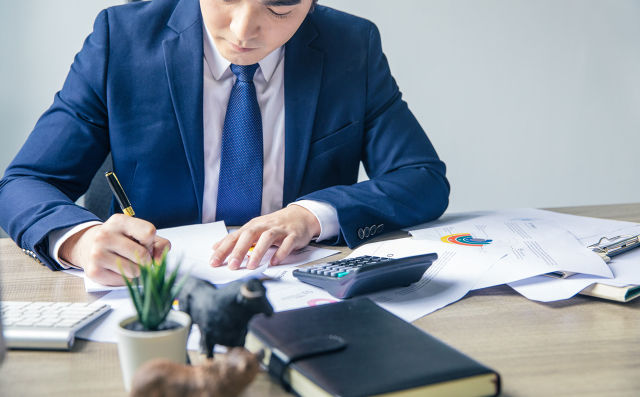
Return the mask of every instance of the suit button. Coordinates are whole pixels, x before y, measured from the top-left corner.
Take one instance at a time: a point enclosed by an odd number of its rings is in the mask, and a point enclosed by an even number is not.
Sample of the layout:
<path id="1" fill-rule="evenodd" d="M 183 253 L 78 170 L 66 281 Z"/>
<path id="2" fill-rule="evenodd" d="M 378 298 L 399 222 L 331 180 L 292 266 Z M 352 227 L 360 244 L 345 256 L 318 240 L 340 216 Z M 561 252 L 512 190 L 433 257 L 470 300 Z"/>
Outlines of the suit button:
<path id="1" fill-rule="evenodd" d="M 381 224 L 377 226 L 376 230 L 376 234 L 378 234 L 382 232 L 384 228 L 384 224 Z"/>
<path id="2" fill-rule="evenodd" d="M 370 227 L 365 227 L 364 230 L 364 235 L 367 239 L 370 235 Z"/>
<path id="3" fill-rule="evenodd" d="M 377 229 L 376 225 L 372 225 L 371 227 L 370 225 L 370 235 L 373 236 L 377 233 Z"/>
<path id="4" fill-rule="evenodd" d="M 364 239 L 365 238 L 364 234 L 364 230 L 361 228 L 359 228 L 357 232 L 358 236 L 360 239 Z"/>

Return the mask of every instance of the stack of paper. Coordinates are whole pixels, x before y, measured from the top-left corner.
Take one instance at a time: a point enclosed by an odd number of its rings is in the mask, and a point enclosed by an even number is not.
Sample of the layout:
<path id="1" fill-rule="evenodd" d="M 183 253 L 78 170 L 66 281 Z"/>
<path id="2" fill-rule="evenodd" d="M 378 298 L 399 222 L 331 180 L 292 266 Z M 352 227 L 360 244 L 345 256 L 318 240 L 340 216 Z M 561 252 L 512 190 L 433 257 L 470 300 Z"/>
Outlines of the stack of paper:
<path id="1" fill-rule="evenodd" d="M 506 283 L 529 299 L 541 301 L 550 301 L 570 298 L 587 287 L 596 283 L 617 286 L 640 284 L 640 274 L 632 264 L 640 257 L 640 252 L 631 252 L 621 255 L 608 264 L 586 246 L 596 243 L 603 236 L 632 235 L 640 234 L 640 224 L 576 216 L 535 209 L 517 209 L 512 210 L 463 213 L 446 216 L 437 221 L 408 230 L 414 238 L 432 241 L 442 241 L 463 247 L 470 251 L 479 249 L 504 254 L 481 278 L 474 288 L 482 288 Z M 571 276 L 559 279 L 545 276 L 549 272 L 568 272 Z"/>
<path id="2" fill-rule="evenodd" d="M 617 256 L 609 264 L 586 246 L 597 242 L 602 236 L 635 235 L 640 234 L 640 224 L 581 217 L 533 209 L 512 210 L 476 212 L 448 215 L 435 222 L 410 229 L 412 237 L 363 245 L 352 252 L 351 257 L 366 255 L 401 257 L 436 252 L 439 257 L 427 270 L 420 281 L 410 286 L 383 291 L 368 296 L 379 305 L 407 321 L 412 321 L 460 299 L 472 290 L 506 283 L 530 300 L 549 301 L 569 298 L 593 285 L 625 286 L 631 284 L 640 285 L 640 249 Z M 338 301 L 324 290 L 299 282 L 291 273 L 296 266 L 334 254 L 339 251 L 308 247 L 289 256 L 282 266 L 267 267 L 267 262 L 274 250 L 264 259 L 259 269 L 230 271 L 225 267 L 211 268 L 208 264 L 212 244 L 228 234 L 223 222 L 159 230 L 158 234 L 171 240 L 170 267 L 182 260 L 183 271 L 216 284 L 221 284 L 262 273 L 271 277 L 272 281 L 265 282 L 268 297 L 276 311 L 312 306 Z M 101 299 L 114 308 L 112 314 L 81 332 L 80 337 L 101 341 L 113 341 L 113 329 L 118 320 L 134 312 L 125 290 L 111 292 Z M 87 291 L 114 289 L 98 285 L 85 278 Z M 573 274 L 563 279 L 546 277 L 549 272 L 568 272 Z M 189 345 L 195 348 L 197 339 L 196 333 Z"/>

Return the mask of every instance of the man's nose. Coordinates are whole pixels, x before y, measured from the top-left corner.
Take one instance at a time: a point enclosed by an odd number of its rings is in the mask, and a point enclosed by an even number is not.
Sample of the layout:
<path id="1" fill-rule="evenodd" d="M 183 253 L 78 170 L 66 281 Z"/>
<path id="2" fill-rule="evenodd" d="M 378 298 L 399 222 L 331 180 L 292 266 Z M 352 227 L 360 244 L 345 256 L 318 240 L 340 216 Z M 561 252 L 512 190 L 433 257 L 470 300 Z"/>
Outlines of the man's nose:
<path id="1" fill-rule="evenodd" d="M 254 6 L 247 2 L 248 3 L 238 8 L 234 14 L 230 25 L 230 29 L 234 35 L 240 42 L 241 45 L 247 45 L 247 42 L 253 39 L 257 36 L 260 29 L 259 17 Z"/>

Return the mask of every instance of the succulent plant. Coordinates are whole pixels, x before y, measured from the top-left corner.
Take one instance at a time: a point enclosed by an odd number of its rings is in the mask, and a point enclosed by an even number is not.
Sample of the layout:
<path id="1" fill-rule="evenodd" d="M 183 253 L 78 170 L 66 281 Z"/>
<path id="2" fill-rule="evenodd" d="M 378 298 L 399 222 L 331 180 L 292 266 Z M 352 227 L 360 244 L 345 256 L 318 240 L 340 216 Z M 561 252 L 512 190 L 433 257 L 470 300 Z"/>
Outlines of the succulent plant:
<path id="1" fill-rule="evenodd" d="M 139 277 L 131 279 L 127 278 L 121 268 L 122 275 L 129 292 L 138 316 L 138 320 L 144 329 L 150 331 L 158 330 L 160 325 L 165 321 L 172 307 L 173 303 L 184 284 L 187 279 L 187 275 L 178 281 L 178 277 L 179 264 L 167 277 L 167 254 L 168 250 L 165 250 L 159 260 L 152 258 L 151 262 L 147 263 L 137 263 L 140 273 Z"/>

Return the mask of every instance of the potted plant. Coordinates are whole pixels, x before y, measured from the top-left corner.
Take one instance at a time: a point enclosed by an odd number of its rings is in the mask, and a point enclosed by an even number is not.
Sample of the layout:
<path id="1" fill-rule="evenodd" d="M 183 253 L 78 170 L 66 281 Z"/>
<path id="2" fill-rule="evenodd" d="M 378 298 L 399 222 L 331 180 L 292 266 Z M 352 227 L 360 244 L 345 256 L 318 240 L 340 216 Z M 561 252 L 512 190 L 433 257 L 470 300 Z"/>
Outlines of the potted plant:
<path id="1" fill-rule="evenodd" d="M 140 276 L 133 279 L 127 278 L 121 270 L 124 279 L 137 314 L 122 320 L 117 328 L 118 349 L 125 388 L 129 390 L 133 376 L 138 368 L 146 362 L 154 358 L 165 358 L 180 363 L 185 363 L 187 358 L 186 345 L 191 325 L 191 319 L 189 315 L 183 312 L 172 310 L 173 303 L 183 285 L 186 280 L 186 276 L 178 281 L 178 265 L 167 277 L 167 252 L 166 249 L 159 261 L 154 259 L 149 263 L 138 264 L 140 271 Z"/>

